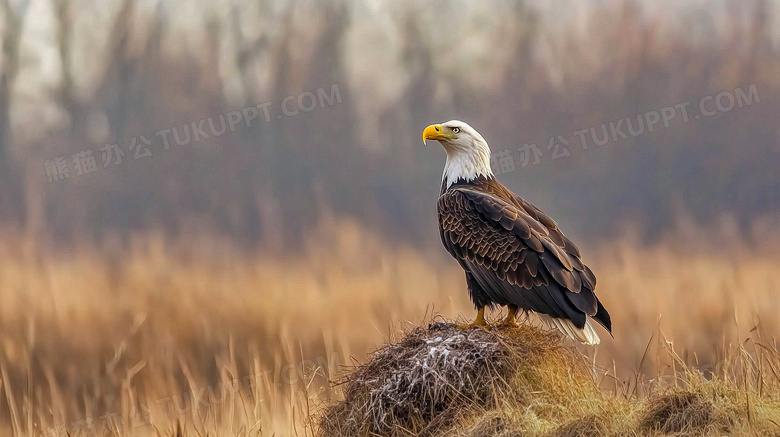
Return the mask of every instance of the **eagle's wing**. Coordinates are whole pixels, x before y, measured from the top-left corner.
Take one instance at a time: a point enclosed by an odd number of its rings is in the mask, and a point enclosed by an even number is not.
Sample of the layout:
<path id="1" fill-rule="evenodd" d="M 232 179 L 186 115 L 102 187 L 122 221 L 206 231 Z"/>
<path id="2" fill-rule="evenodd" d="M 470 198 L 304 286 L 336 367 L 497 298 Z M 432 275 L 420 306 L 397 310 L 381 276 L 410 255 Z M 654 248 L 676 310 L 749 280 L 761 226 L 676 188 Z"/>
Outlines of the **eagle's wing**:
<path id="1" fill-rule="evenodd" d="M 441 238 L 446 248 L 474 277 L 484 291 L 496 302 L 506 302 L 557 318 L 571 320 L 577 328 L 583 328 L 587 320 L 586 315 L 594 317 L 611 332 L 609 316 L 594 294 L 596 282 L 594 274 L 581 261 L 576 247 L 560 231 L 555 223 L 534 206 L 514 196 L 511 203 L 495 194 L 472 187 L 457 187 L 442 194 L 438 202 Z"/>

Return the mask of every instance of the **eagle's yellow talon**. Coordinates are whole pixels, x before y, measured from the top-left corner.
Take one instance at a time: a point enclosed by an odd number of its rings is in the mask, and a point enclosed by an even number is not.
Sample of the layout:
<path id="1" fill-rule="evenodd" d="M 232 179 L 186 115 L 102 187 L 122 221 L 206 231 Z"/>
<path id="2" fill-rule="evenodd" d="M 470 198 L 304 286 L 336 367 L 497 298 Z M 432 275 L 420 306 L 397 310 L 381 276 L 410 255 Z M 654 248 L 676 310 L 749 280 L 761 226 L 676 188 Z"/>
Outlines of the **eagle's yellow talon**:
<path id="1" fill-rule="evenodd" d="M 509 305 L 508 308 L 508 314 L 504 321 L 497 325 L 495 327 L 504 328 L 515 328 L 518 326 L 515 319 L 515 314 L 518 309 L 516 306 Z"/>
<path id="2" fill-rule="evenodd" d="M 476 320 L 470 324 L 460 325 L 457 326 L 458 329 L 468 329 L 476 327 L 485 328 L 490 328 L 484 318 L 484 307 L 479 309 Z"/>

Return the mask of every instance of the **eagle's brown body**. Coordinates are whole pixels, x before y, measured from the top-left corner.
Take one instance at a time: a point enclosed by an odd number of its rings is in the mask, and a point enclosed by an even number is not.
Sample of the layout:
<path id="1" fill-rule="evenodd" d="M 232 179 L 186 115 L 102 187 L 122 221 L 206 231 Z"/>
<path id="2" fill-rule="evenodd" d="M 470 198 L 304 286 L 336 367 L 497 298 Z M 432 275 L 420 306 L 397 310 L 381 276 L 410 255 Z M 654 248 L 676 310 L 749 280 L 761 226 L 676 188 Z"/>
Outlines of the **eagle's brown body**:
<path id="1" fill-rule="evenodd" d="M 588 317 L 592 317 L 612 333 L 610 316 L 594 293 L 596 278 L 588 267 L 581 261 L 579 250 L 560 230 L 554 221 L 533 205 L 516 196 L 491 176 L 468 180 L 460 179 L 449 186 L 444 181 L 438 203 L 438 211 L 441 239 L 448 252 L 457 260 L 465 271 L 470 297 L 477 309 L 505 304 L 512 311 L 534 311 L 559 320 L 569 320 L 579 329 L 585 328 Z"/>

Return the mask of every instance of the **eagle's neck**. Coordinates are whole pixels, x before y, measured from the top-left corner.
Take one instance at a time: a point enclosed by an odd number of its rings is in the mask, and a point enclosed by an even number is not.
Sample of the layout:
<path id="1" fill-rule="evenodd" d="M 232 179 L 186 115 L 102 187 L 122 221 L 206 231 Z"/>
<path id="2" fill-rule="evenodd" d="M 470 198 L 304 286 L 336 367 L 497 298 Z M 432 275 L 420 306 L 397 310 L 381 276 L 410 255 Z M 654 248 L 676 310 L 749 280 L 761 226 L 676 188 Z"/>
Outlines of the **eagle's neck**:
<path id="1" fill-rule="evenodd" d="M 502 198 L 504 198 L 501 188 L 497 189 L 497 187 L 504 187 L 492 176 L 480 176 L 475 179 L 470 180 L 460 179 L 456 180 L 453 184 L 447 186 L 445 181 L 443 181 L 441 186 L 440 195 L 445 193 L 450 189 L 456 189 L 460 187 L 469 187 L 476 188 L 480 190 L 488 191 Z"/>
<path id="2" fill-rule="evenodd" d="M 447 149 L 447 159 L 442 177 L 442 182 L 445 189 L 457 182 L 461 180 L 468 182 L 473 181 L 481 177 L 492 179 L 494 176 L 490 164 L 490 149 L 487 147 L 475 147 L 467 149 L 457 149 L 453 150 Z"/>

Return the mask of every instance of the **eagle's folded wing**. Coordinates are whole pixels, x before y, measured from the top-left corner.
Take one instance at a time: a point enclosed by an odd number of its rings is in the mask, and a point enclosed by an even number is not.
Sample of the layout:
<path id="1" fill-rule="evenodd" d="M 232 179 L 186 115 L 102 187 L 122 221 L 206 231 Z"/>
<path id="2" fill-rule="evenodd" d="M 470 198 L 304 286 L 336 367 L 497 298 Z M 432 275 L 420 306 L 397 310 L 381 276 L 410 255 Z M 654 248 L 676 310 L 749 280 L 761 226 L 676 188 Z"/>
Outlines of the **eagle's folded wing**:
<path id="1" fill-rule="evenodd" d="M 555 223 L 534 206 L 518 198 L 512 203 L 494 194 L 471 187 L 457 187 L 442 194 L 438 202 L 441 238 L 447 250 L 467 268 L 486 293 L 495 301 L 509 303 L 557 318 L 570 319 L 577 328 L 584 328 L 588 315 L 595 318 L 610 331 L 612 322 L 593 292 L 596 284 L 595 276 L 581 261 L 576 246 L 562 234 Z"/>

